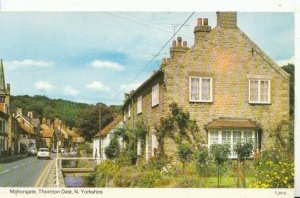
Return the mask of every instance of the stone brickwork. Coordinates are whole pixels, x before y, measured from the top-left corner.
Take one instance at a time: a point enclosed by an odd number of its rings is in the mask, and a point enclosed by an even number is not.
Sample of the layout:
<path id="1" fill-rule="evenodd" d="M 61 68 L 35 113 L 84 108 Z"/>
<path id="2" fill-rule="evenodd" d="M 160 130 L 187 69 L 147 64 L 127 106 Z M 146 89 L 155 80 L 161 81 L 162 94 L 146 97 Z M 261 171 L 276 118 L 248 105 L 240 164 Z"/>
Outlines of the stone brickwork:
<path id="1" fill-rule="evenodd" d="M 190 48 L 181 44 L 181 38 L 174 42 L 170 50 L 171 57 L 168 61 L 164 60 L 161 66 L 163 77 L 158 77 L 150 80 L 146 85 L 142 85 L 132 96 L 133 100 L 133 106 L 132 113 L 136 120 L 142 117 L 153 131 L 160 118 L 167 116 L 169 110 L 168 105 L 175 102 L 191 115 L 191 118 L 196 120 L 200 131 L 202 142 L 207 143 L 207 131 L 203 128 L 214 119 L 222 117 L 249 119 L 257 123 L 261 130 L 261 141 L 262 149 L 274 145 L 274 139 L 272 135 L 280 123 L 289 121 L 289 75 L 268 57 L 236 24 L 236 13 L 217 13 L 218 17 L 217 26 L 211 30 L 206 19 L 202 25 L 202 19 L 199 19 L 194 31 L 195 35 L 195 44 Z M 190 76 L 208 77 L 212 77 L 212 102 L 189 102 L 189 80 Z M 249 104 L 249 78 L 269 79 L 271 83 L 270 93 L 271 97 L 270 104 Z M 151 88 L 158 80 L 160 83 L 159 106 L 151 108 Z M 142 94 L 143 96 L 142 115 L 136 115 L 136 99 Z M 165 141 L 169 144 L 165 146 L 168 153 L 171 154 L 168 150 L 174 152 L 174 145 L 169 141 Z M 123 108 L 127 110 L 128 99 Z M 133 124 L 131 117 L 127 123 Z M 286 129 L 281 133 L 287 133 Z"/>

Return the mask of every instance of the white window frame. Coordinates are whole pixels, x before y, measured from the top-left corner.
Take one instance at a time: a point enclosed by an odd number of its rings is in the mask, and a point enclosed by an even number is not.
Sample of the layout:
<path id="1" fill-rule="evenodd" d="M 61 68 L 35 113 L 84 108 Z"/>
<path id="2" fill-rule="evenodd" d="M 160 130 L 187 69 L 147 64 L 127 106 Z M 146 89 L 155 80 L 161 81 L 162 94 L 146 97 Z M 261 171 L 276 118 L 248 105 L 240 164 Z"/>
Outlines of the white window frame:
<path id="1" fill-rule="evenodd" d="M 137 146 L 137 154 L 139 157 L 142 153 L 141 148 L 141 141 L 142 140 L 138 139 Z"/>
<path id="2" fill-rule="evenodd" d="M 125 110 L 124 109 L 124 114 L 123 121 L 126 122 L 127 120 L 127 114 Z"/>
<path id="3" fill-rule="evenodd" d="M 159 83 L 155 84 L 152 88 L 152 107 L 153 107 L 159 104 Z"/>
<path id="4" fill-rule="evenodd" d="M 213 87 L 213 81 L 212 77 L 206 77 L 202 76 L 204 77 L 194 76 L 190 76 L 189 79 L 189 101 L 192 102 L 213 102 L 213 97 L 212 93 Z M 191 89 L 192 83 L 191 85 L 192 78 L 196 78 L 199 79 L 199 100 L 195 100 L 191 98 Z M 202 80 L 205 79 L 209 79 L 210 81 L 210 99 L 208 100 L 202 100 Z"/>
<path id="5" fill-rule="evenodd" d="M 157 138 L 154 131 L 153 130 L 151 137 L 151 144 L 152 142 L 151 149 L 151 156 L 154 156 L 155 153 L 154 152 L 155 148 L 156 150 L 158 146 L 157 143 L 158 145 Z"/>
<path id="6" fill-rule="evenodd" d="M 244 132 L 249 131 L 251 132 L 251 136 L 253 143 L 253 152 L 258 152 L 258 143 L 259 145 L 258 139 L 259 141 L 258 137 L 256 138 L 257 131 L 253 130 L 237 129 L 220 129 L 216 130 L 212 130 L 208 132 L 208 147 L 210 151 L 211 142 L 210 138 L 211 134 L 209 133 L 218 131 L 218 144 L 222 144 L 222 132 L 225 131 L 230 131 L 231 136 L 230 145 L 230 153 L 229 158 L 233 159 L 237 158 L 237 155 L 234 154 L 233 139 L 233 132 L 235 131 L 239 131 L 241 134 L 241 141 L 244 142 Z M 256 150 L 254 150 L 255 148 L 255 144 L 256 146 Z"/>
<path id="7" fill-rule="evenodd" d="M 253 78 L 248 80 L 248 95 L 249 99 L 248 99 L 250 104 L 270 104 L 271 102 L 271 80 L 269 79 L 257 79 Z M 260 93 L 261 89 L 260 90 L 261 82 L 262 81 L 267 81 L 268 83 L 268 100 L 267 102 L 261 101 L 261 100 L 260 96 L 261 97 Z M 251 81 L 258 81 L 258 101 L 251 101 L 251 92 L 250 94 L 251 88 L 250 90 L 251 86 Z"/>
<path id="8" fill-rule="evenodd" d="M 128 118 L 132 117 L 131 116 L 131 105 L 129 103 L 128 108 Z"/>
<path id="9" fill-rule="evenodd" d="M 137 102 L 137 114 L 143 113 L 142 112 L 142 95 L 138 97 Z"/>

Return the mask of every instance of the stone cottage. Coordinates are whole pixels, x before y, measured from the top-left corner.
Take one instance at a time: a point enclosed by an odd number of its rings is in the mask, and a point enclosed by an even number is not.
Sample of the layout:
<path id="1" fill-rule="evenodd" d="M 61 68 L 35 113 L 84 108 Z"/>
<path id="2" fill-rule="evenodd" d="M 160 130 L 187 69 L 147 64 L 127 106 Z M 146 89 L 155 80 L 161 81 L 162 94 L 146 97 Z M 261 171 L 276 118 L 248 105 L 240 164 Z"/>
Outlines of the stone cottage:
<path id="1" fill-rule="evenodd" d="M 123 118 L 123 116 L 122 115 L 118 115 L 115 119 L 106 126 L 99 132 L 94 136 L 93 141 L 93 157 L 95 158 L 99 158 L 103 160 L 107 160 L 107 157 L 105 153 L 105 150 L 109 145 L 113 137 L 114 133 L 117 128 L 121 128 L 124 127 Z M 118 140 L 120 148 L 122 148 L 124 145 L 121 137 L 119 137 Z"/>
<path id="2" fill-rule="evenodd" d="M 8 155 L 10 153 L 12 145 L 11 146 L 12 142 L 11 125 L 10 106 L 10 84 L 5 84 L 5 80 L 3 62 L 1 58 L 0 63 L 0 157 L 4 155 Z"/>
<path id="3" fill-rule="evenodd" d="M 177 41 L 173 40 L 169 59 L 163 59 L 160 70 L 154 72 L 152 76 L 139 87 L 127 96 L 123 107 L 125 126 L 130 127 L 134 126 L 141 118 L 149 127 L 149 133 L 146 139 L 146 160 L 155 154 L 154 150 L 158 146 L 154 128 L 159 124 L 161 117 L 166 117 L 169 111 L 169 104 L 175 102 L 186 111 L 190 113 L 191 118 L 195 120 L 200 130 L 198 134 L 201 139 L 201 143 L 209 147 L 214 143 L 222 144 L 227 143 L 231 145 L 232 152 L 230 157 L 235 158 L 233 149 L 238 140 L 252 139 L 254 143 L 254 150 L 259 151 L 274 145 L 274 131 L 285 128 L 280 126 L 289 121 L 289 75 L 282 69 L 251 40 L 237 25 L 237 12 L 217 12 L 217 26 L 212 29 L 206 17 L 203 21 L 200 17 L 194 30 L 194 46 L 188 47 L 187 42 L 178 37 Z M 166 154 L 171 155 L 175 152 L 174 142 L 168 140 L 165 144 Z M 285 138 L 288 134 L 286 130 L 281 130 L 280 134 Z"/>

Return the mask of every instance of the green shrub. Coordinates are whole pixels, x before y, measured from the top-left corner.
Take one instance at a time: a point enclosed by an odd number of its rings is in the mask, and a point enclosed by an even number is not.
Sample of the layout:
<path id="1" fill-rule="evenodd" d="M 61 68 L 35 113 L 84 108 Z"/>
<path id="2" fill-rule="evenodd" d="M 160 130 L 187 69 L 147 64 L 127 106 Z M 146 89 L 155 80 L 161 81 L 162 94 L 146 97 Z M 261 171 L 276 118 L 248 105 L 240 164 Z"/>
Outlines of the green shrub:
<path id="1" fill-rule="evenodd" d="M 254 164 L 255 169 L 256 173 L 256 182 L 254 186 L 254 187 L 259 188 L 293 188 L 294 186 L 294 161 L 289 159 L 285 159 L 280 151 L 276 149 L 271 149 L 265 151 L 261 153 L 261 156 L 257 157 Z"/>
<path id="2" fill-rule="evenodd" d="M 135 188 L 136 187 L 145 187 L 149 188 L 160 187 L 161 180 L 161 176 L 159 172 L 157 171 L 149 172 L 150 171 L 146 172 L 141 172 L 139 177 L 137 179 Z"/>
<path id="3" fill-rule="evenodd" d="M 208 159 L 209 155 L 208 154 L 208 150 L 205 148 L 204 148 L 199 151 L 197 156 L 196 171 L 200 176 L 204 176 L 204 177 L 208 176 L 209 168 L 208 163 Z"/>
<path id="4" fill-rule="evenodd" d="M 187 176 L 189 177 L 179 178 L 178 184 L 177 182 L 177 187 L 182 188 L 195 188 L 206 187 L 205 183 L 200 177 L 194 176 Z"/>
<path id="5" fill-rule="evenodd" d="M 237 166 L 237 170 L 238 180 L 237 186 L 240 187 L 240 180 L 242 181 L 243 187 L 246 187 L 246 175 L 247 177 L 246 170 L 247 166 L 246 164 L 246 160 L 248 160 L 252 157 L 251 156 L 253 149 L 253 142 L 251 141 L 245 142 L 243 143 L 239 141 L 236 145 L 234 149 L 236 153 L 238 162 Z M 240 175 L 240 168 L 242 164 L 242 175 Z"/>
<path id="6" fill-rule="evenodd" d="M 111 186 L 109 185 L 111 181 L 117 172 L 118 170 L 118 168 L 115 163 L 109 160 L 106 161 L 100 164 L 95 167 L 94 178 L 96 186 L 101 187 L 102 187 Z"/>
<path id="7" fill-rule="evenodd" d="M 228 162 L 229 153 L 230 155 L 230 150 L 229 145 L 225 144 L 213 144 L 211 148 L 211 153 L 213 157 L 214 161 L 218 168 L 218 187 L 220 187 L 221 174 L 220 173 L 220 168 L 227 160 Z"/>
<path id="8" fill-rule="evenodd" d="M 185 172 L 185 166 L 186 162 L 188 162 L 190 157 L 192 153 L 192 151 L 189 145 L 187 144 L 180 144 L 178 147 L 178 155 L 183 167 L 183 172 Z"/>
<path id="9" fill-rule="evenodd" d="M 108 159 L 113 159 L 119 157 L 120 153 L 120 148 L 119 144 L 118 139 L 114 137 L 110 142 L 110 145 L 109 143 L 108 147 L 105 148 L 105 153 Z"/>

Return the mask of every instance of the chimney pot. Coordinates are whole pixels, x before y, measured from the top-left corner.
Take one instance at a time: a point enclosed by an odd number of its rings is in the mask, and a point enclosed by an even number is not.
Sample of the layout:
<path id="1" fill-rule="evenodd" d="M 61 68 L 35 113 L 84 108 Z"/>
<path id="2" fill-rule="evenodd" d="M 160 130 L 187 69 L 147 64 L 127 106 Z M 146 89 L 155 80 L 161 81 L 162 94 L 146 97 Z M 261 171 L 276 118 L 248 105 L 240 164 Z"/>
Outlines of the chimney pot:
<path id="1" fill-rule="evenodd" d="M 177 38 L 178 42 L 178 46 L 179 48 L 182 47 L 182 37 L 179 37 Z"/>
<path id="2" fill-rule="evenodd" d="M 198 18 L 197 21 L 197 26 L 202 26 L 202 18 Z"/>
<path id="3" fill-rule="evenodd" d="M 156 72 L 156 70 L 153 70 L 153 74 L 157 73 Z"/>
<path id="4" fill-rule="evenodd" d="M 167 62 L 166 63 L 166 58 L 163 58 L 162 60 L 162 64 L 166 64 Z"/>
<path id="5" fill-rule="evenodd" d="M 170 64 L 171 63 L 171 59 L 169 58 L 167 58 L 167 64 Z"/>
<path id="6" fill-rule="evenodd" d="M 183 47 L 187 47 L 187 41 L 183 41 Z"/>
<path id="7" fill-rule="evenodd" d="M 172 45 L 172 47 L 176 47 L 176 40 L 173 40 Z"/>
<path id="8" fill-rule="evenodd" d="M 203 24 L 206 25 L 208 25 L 208 18 L 204 18 Z"/>

